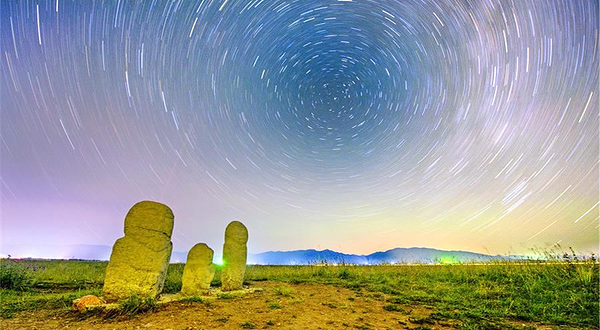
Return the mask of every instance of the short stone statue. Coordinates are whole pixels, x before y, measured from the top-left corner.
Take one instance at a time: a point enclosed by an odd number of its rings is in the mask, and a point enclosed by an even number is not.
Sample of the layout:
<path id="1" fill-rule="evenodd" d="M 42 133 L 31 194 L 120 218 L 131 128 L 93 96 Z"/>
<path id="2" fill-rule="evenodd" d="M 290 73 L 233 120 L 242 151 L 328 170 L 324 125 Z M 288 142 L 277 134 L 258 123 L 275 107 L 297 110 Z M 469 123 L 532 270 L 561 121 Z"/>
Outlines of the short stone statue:
<path id="1" fill-rule="evenodd" d="M 205 294 L 209 291 L 211 283 L 215 274 L 216 268 L 215 264 L 213 264 L 213 250 L 204 243 L 197 244 L 189 251 L 182 278 L 182 285 L 181 294 L 185 296 L 196 296 Z"/>
<path id="2" fill-rule="evenodd" d="M 124 230 L 125 236 L 115 242 L 107 268 L 103 290 L 104 297 L 109 300 L 125 299 L 133 295 L 144 297 L 156 298 L 162 290 L 167 271 L 172 250 L 171 236 L 173 231 L 174 217 L 170 208 L 160 203 L 148 201 L 142 201 L 132 206 L 125 219 Z"/>
<path id="3" fill-rule="evenodd" d="M 222 290 L 229 291 L 242 289 L 243 280 L 244 278 L 247 259 L 247 248 L 246 244 L 248 240 L 248 232 L 246 227 L 239 221 L 232 221 L 227 227 L 225 231 L 225 240 L 223 248 L 223 267 L 221 276 Z"/>

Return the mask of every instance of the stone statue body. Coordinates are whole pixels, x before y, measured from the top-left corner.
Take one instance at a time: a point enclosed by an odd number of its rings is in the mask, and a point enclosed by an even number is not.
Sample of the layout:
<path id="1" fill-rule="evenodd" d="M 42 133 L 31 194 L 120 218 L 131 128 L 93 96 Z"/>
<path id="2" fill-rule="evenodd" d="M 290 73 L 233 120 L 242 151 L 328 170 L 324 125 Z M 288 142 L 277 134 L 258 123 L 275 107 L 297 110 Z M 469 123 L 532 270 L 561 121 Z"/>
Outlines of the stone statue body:
<path id="1" fill-rule="evenodd" d="M 244 278 L 247 259 L 247 248 L 246 244 L 248 240 L 248 232 L 246 227 L 239 221 L 232 221 L 227 227 L 225 231 L 225 240 L 223 248 L 223 267 L 221 276 L 222 288 L 225 291 L 229 291 L 242 289 L 243 280 Z"/>
<path id="2" fill-rule="evenodd" d="M 125 236 L 115 242 L 107 268 L 103 290 L 103 294 L 106 299 L 112 300 L 125 299 L 133 295 L 154 298 L 158 296 L 162 290 L 172 250 L 171 236 L 173 231 L 174 217 L 170 208 L 162 204 L 149 201 L 144 201 L 136 204 L 129 211 L 125 219 L 124 231 Z"/>
<path id="3" fill-rule="evenodd" d="M 212 249 L 203 243 L 197 244 L 189 251 L 182 278 L 182 285 L 181 294 L 185 296 L 196 296 L 205 294 L 209 291 L 211 283 L 215 275 L 216 267 L 212 262 L 214 253 Z"/>

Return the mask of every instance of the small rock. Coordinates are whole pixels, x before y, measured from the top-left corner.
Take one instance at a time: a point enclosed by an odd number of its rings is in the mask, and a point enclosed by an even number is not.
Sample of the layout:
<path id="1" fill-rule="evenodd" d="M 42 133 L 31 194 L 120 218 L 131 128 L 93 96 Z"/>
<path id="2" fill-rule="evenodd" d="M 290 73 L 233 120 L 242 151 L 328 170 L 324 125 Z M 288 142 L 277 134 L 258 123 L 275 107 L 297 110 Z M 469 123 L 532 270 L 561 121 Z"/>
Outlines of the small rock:
<path id="1" fill-rule="evenodd" d="M 79 311 L 79 312 L 83 312 L 86 310 L 87 306 L 93 306 L 100 305 L 104 303 L 104 301 L 98 297 L 93 295 L 87 295 L 73 301 L 73 308 Z"/>

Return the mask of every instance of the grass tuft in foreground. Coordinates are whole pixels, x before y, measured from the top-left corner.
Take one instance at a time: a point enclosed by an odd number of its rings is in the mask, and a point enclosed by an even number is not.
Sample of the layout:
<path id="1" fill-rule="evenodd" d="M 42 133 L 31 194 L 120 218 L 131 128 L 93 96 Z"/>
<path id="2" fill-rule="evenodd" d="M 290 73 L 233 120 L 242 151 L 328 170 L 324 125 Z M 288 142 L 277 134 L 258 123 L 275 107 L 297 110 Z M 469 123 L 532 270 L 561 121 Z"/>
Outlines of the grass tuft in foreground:
<path id="1" fill-rule="evenodd" d="M 120 302 L 121 309 L 120 314 L 125 315 L 132 317 L 138 314 L 155 311 L 158 307 L 155 299 L 139 297 L 134 295 L 128 299 Z"/>

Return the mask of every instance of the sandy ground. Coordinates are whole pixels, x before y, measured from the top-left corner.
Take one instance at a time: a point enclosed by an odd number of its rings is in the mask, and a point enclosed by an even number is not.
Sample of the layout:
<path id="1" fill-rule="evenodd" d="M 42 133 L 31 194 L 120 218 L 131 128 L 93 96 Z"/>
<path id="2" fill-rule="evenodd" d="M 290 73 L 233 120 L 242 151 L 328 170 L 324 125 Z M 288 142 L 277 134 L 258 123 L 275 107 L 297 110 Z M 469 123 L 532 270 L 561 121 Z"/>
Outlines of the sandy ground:
<path id="1" fill-rule="evenodd" d="M 83 319 L 75 312 L 45 310 L 18 313 L 11 319 L 0 320 L 0 329 L 191 329 L 197 330 L 205 329 L 335 329 L 454 329 L 452 323 L 445 321 L 436 321 L 432 324 L 419 322 L 419 319 L 427 316 L 434 311 L 426 306 L 398 305 L 401 311 L 386 311 L 383 307 L 388 304 L 382 294 L 362 291 L 355 291 L 330 285 L 314 284 L 300 284 L 294 285 L 277 282 L 254 282 L 252 286 L 263 290 L 232 299 L 218 299 L 208 303 L 196 302 L 192 303 L 176 302 L 160 306 L 157 311 L 136 316 L 132 318 L 122 317 L 116 319 L 104 320 L 101 316 L 95 315 Z"/>

